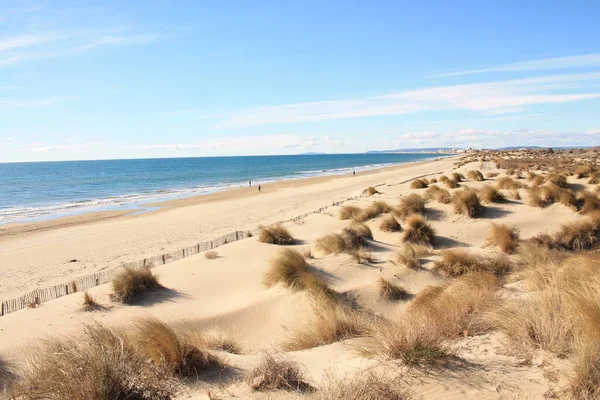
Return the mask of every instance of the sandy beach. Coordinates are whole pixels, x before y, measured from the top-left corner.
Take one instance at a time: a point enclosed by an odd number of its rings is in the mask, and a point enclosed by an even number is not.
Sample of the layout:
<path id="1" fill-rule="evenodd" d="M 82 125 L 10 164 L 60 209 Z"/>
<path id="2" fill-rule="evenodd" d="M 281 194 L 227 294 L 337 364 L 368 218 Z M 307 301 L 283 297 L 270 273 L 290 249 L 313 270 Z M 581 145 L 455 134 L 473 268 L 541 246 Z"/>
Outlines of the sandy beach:
<path id="1" fill-rule="evenodd" d="M 436 234 L 433 246 L 417 257 L 417 268 L 399 260 L 411 219 L 402 212 L 402 199 L 423 198 L 426 188 L 413 188 L 418 176 L 436 180 L 454 173 L 469 177 L 474 169 L 482 172 L 482 179 L 465 178 L 449 193 L 481 192 L 487 188 L 504 184 L 514 175 L 490 159 L 453 157 L 434 161 L 404 165 L 348 176 L 322 177 L 264 185 L 260 194 L 252 187 L 164 203 L 162 210 L 131 216 L 118 213 L 85 215 L 37 224 L 6 226 L 0 238 L 1 271 L 0 295 L 6 298 L 30 290 L 168 251 L 237 230 L 251 230 L 332 204 L 345 198 L 361 195 L 370 186 L 379 193 L 348 201 L 301 220 L 283 225 L 295 239 L 294 245 L 282 246 L 261 242 L 258 236 L 217 247 L 214 258 L 200 254 L 151 269 L 164 288 L 150 292 L 133 304 L 121 304 L 110 297 L 114 289 L 109 283 L 88 290 L 98 305 L 93 312 L 82 311 L 83 293 L 65 296 L 0 318 L 0 357 L 17 372 L 37 344 L 50 337 L 80 337 L 85 326 L 93 323 L 135 331 L 132 321 L 151 316 L 175 329 L 190 329 L 197 332 L 219 332 L 235 341 L 237 348 L 213 347 L 226 367 L 215 375 L 203 374 L 179 386 L 172 398 L 183 399 L 278 398 L 336 398 L 334 385 L 361 382 L 370 373 L 386 377 L 408 394 L 404 398 L 445 399 L 540 399 L 552 392 L 561 397 L 571 365 L 545 348 L 537 347 L 518 353 L 503 329 L 479 328 L 474 319 L 444 339 L 447 358 L 440 365 L 415 368 L 382 353 L 366 355 L 364 348 L 372 345 L 373 327 L 386 325 L 380 318 L 392 320 L 399 315 L 409 315 L 431 286 L 444 289 L 453 301 L 470 301 L 493 287 L 498 299 L 518 300 L 532 295 L 526 280 L 499 276 L 497 286 L 458 289 L 469 282 L 440 268 L 446 250 L 466 251 L 479 258 L 517 263 L 518 254 L 505 255 L 487 239 L 493 222 L 515 228 L 523 242 L 542 233 L 555 233 L 565 223 L 583 221 L 586 217 L 559 202 L 542 207 L 531 207 L 528 188 L 534 187 L 523 178 L 516 189 L 499 189 L 504 198 L 485 203 L 476 219 L 460 213 L 450 201 L 427 200 L 423 213 Z M 312 339 L 323 320 L 319 297 L 305 288 L 295 290 L 279 283 L 268 286 L 265 274 L 284 247 L 304 252 L 309 268 L 326 286 L 344 311 L 348 301 L 361 323 L 375 324 L 367 330 L 333 338 Z M 343 250 L 339 255 L 328 253 L 321 244 L 324 235 L 342 231 L 356 223 L 339 217 L 352 206 L 365 210 L 377 202 L 397 206 L 400 211 L 360 218 L 372 233 L 361 256 Z M 284 390 L 261 392 L 248 376 L 260 364 L 266 354 L 276 354 L 298 364 L 316 394 Z M 384 297 L 381 291 L 381 279 L 403 288 L 401 300 Z M 582 190 L 595 190 L 586 178 L 567 177 L 568 186 Z M 401 231 L 384 231 L 382 222 L 392 214 L 402 226 Z M 448 318 L 454 306 L 443 301 L 444 312 L 437 318 Z M 477 298 L 469 313 L 484 307 L 483 298 Z M 338 313 L 325 318 L 340 318 Z"/>

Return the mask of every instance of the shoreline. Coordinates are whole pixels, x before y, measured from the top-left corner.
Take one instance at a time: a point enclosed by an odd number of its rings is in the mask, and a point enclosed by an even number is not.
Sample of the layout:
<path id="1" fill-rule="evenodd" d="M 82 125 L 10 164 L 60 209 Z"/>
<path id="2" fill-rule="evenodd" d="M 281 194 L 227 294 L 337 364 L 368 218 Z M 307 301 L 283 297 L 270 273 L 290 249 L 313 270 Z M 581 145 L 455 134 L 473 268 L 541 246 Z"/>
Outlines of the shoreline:
<path id="1" fill-rule="evenodd" d="M 338 175 L 281 181 L 265 185 L 260 195 L 254 188 L 239 188 L 202 196 L 196 196 L 164 203 L 161 208 L 147 213 L 132 215 L 125 212 L 93 213 L 40 223 L 15 225 L 0 228 L 0 256 L 3 260 L 0 271 L 4 278 L 0 283 L 0 299 L 14 298 L 38 288 L 52 286 L 82 276 L 101 272 L 123 264 L 175 251 L 237 231 L 250 231 L 261 225 L 266 225 L 298 216 L 362 193 L 367 187 L 383 185 L 396 187 L 400 183 L 418 176 L 452 170 L 456 157 L 444 157 L 437 160 L 406 163 L 344 176 Z"/>
<path id="2" fill-rule="evenodd" d="M 61 216 L 48 216 L 42 220 L 15 222 L 0 224 L 0 238 L 28 233 L 50 230 L 63 227 L 89 224 L 124 217 L 134 217 L 162 212 L 169 209 L 193 205 L 208 204 L 232 198 L 242 198 L 256 194 L 256 186 L 249 187 L 241 186 L 239 187 L 231 187 L 204 194 L 196 194 L 165 200 L 152 202 L 132 203 L 130 208 L 122 209 L 93 211 L 95 210 L 78 212 Z M 288 178 L 271 181 L 260 185 L 265 190 L 275 190 L 326 182 L 332 179 L 345 178 L 353 178 L 352 173 L 346 174 L 333 174 L 298 178 L 294 179 Z M 357 172 L 356 177 L 363 176 L 404 167 L 410 165 L 418 165 L 444 159 L 452 159 L 460 155 L 450 155 L 452 156 L 433 157 L 429 159 L 402 163 L 364 170 Z"/>

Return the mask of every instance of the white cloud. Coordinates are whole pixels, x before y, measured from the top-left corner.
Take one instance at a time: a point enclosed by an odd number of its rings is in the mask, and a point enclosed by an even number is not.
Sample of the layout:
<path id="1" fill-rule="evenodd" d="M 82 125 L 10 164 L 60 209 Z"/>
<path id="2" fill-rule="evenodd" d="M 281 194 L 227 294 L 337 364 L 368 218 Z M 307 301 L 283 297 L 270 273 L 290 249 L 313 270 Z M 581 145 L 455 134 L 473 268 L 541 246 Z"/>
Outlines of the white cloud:
<path id="1" fill-rule="evenodd" d="M 90 142 L 88 143 L 67 144 L 55 145 L 46 145 L 34 146 L 21 149 L 23 151 L 29 151 L 39 153 L 61 152 L 82 153 L 90 151 L 94 147 L 109 144 L 106 142 Z"/>
<path id="2" fill-rule="evenodd" d="M 23 48 L 30 47 L 44 43 L 55 41 L 64 37 L 55 33 L 47 33 L 45 34 L 28 34 L 17 36 L 5 38 L 0 38 L 0 51 L 14 50 Z"/>
<path id="3" fill-rule="evenodd" d="M 549 58 L 512 63 L 486 68 L 459 71 L 443 73 L 434 75 L 434 77 L 444 77 L 459 76 L 495 72 L 507 72 L 530 71 L 551 70 L 600 67 L 600 54 L 588 54 L 584 55 L 572 56 L 565 57 Z"/>
<path id="4" fill-rule="evenodd" d="M 21 109 L 30 108 L 50 106 L 69 100 L 70 98 L 61 97 L 63 98 L 51 98 L 35 100 L 12 100 L 0 99 L 0 112 L 5 111 L 9 111 Z"/>
<path id="5" fill-rule="evenodd" d="M 476 84 L 468 84 L 421 89 L 358 99 L 330 101 L 321 101 L 252 108 L 228 113 L 216 114 L 212 117 L 223 120 L 219 126 L 226 127 L 249 126 L 284 123 L 312 122 L 337 119 L 393 115 L 402 115 L 425 111 L 464 110 L 479 112 L 486 114 L 504 114 L 525 111 L 527 106 L 534 105 L 560 103 L 599 98 L 600 93 L 591 92 L 581 93 L 580 89 L 600 83 L 600 73 L 584 73 L 549 76 Z"/>
<path id="6" fill-rule="evenodd" d="M 590 135 L 600 135 L 600 129 L 593 129 L 586 131 L 585 134 Z"/>

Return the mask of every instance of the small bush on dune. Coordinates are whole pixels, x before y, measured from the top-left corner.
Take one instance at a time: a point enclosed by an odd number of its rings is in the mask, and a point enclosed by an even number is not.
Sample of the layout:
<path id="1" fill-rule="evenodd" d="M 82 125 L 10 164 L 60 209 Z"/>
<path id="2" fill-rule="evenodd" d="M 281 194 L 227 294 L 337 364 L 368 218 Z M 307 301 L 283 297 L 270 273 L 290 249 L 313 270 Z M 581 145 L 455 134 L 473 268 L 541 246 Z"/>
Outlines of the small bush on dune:
<path id="1" fill-rule="evenodd" d="M 279 224 L 266 227 L 259 227 L 259 236 L 258 240 L 261 242 L 279 245 L 291 245 L 295 243 L 295 239 L 286 228 Z"/>
<path id="2" fill-rule="evenodd" d="M 224 351 L 232 354 L 243 355 L 243 350 L 237 339 L 236 334 L 230 329 L 220 328 L 215 326 L 201 332 L 201 335 L 197 335 L 197 342 L 199 346 L 209 349 Z"/>
<path id="3" fill-rule="evenodd" d="M 460 184 L 457 182 L 453 180 L 446 178 L 446 179 L 442 181 L 440 178 L 440 182 L 444 183 L 448 188 L 453 189 L 460 187 Z"/>
<path id="4" fill-rule="evenodd" d="M 139 268 L 132 268 L 126 267 L 112 279 L 112 283 L 113 293 L 111 297 L 114 301 L 129 304 L 135 301 L 140 296 L 146 292 L 149 291 L 162 288 L 162 286 L 159 282 L 158 279 L 149 268 L 145 267 Z"/>
<path id="5" fill-rule="evenodd" d="M 355 217 L 354 220 L 361 222 L 366 220 L 375 218 L 380 215 L 392 211 L 392 207 L 388 203 L 384 201 L 376 201 L 370 205 Z"/>
<path id="6" fill-rule="evenodd" d="M 565 175 L 556 173 L 551 173 L 546 177 L 545 182 L 549 182 L 555 185 L 563 188 L 567 188 L 568 186 L 567 180 Z"/>
<path id="7" fill-rule="evenodd" d="M 99 304 L 96 302 L 95 298 L 86 291 L 84 291 L 83 308 L 84 311 L 91 311 L 95 310 L 99 308 Z"/>
<path id="8" fill-rule="evenodd" d="M 342 235 L 336 233 L 332 233 L 323 236 L 317 239 L 315 247 L 326 254 L 340 254 L 348 250 L 348 246 Z"/>
<path id="9" fill-rule="evenodd" d="M 307 323 L 303 324 L 293 331 L 289 338 L 282 345 L 283 350 L 288 351 L 297 351 L 321 346 L 364 335 L 372 323 L 371 319 L 372 317 L 364 312 L 353 310 L 348 304 L 337 302 L 321 301 L 321 298 L 317 298 L 314 305 L 315 313 L 313 317 Z"/>
<path id="10" fill-rule="evenodd" d="M 471 254 L 463 250 L 445 250 L 440 253 L 440 259 L 435 262 L 435 269 L 440 272 L 449 277 L 457 277 L 468 273 L 479 272 L 484 272 L 493 274 L 499 277 L 506 275 L 511 269 L 510 260 L 505 256 L 482 256 Z"/>
<path id="11" fill-rule="evenodd" d="M 405 230 L 402 239 L 404 242 L 408 243 L 425 245 L 429 246 L 433 244 L 435 235 L 435 231 L 427 221 L 425 218 L 418 214 L 414 214 L 408 218 Z"/>
<path id="12" fill-rule="evenodd" d="M 533 179 L 531 181 L 533 187 L 539 186 L 543 184 L 544 182 L 544 177 L 543 177 L 539 175 L 535 175 Z"/>
<path id="13" fill-rule="evenodd" d="M 382 219 L 382 220 L 379 226 L 382 231 L 387 232 L 397 232 L 401 230 L 401 226 L 394 216 L 390 215 L 385 215 Z"/>
<path id="14" fill-rule="evenodd" d="M 394 214 L 400 218 L 405 219 L 411 215 L 416 214 L 423 214 L 425 211 L 425 200 L 420 196 L 414 193 L 407 196 L 401 198 L 399 206 L 394 210 Z"/>
<path id="15" fill-rule="evenodd" d="M 505 225 L 492 223 L 492 226 L 486 240 L 487 240 L 488 245 L 493 245 L 497 246 L 505 253 L 511 254 L 516 250 L 519 244 L 520 237 L 518 229 L 514 227 L 510 228 Z"/>
<path id="16" fill-rule="evenodd" d="M 489 185 L 485 185 L 478 193 L 480 200 L 484 203 L 496 203 L 501 202 L 505 199 L 503 195 L 494 187 Z"/>
<path id="17" fill-rule="evenodd" d="M 210 260 L 217 259 L 218 257 L 218 253 L 215 251 L 206 251 L 204 255 L 206 259 Z"/>
<path id="18" fill-rule="evenodd" d="M 497 177 L 500 174 L 497 172 L 491 172 L 486 174 L 486 178 L 490 179 L 493 178 Z"/>
<path id="19" fill-rule="evenodd" d="M 592 250 L 600 248 L 600 213 L 593 213 L 586 219 L 579 221 L 562 225 L 559 231 L 556 233 L 554 238 L 557 245 L 567 250 L 574 251 L 579 251 Z"/>
<path id="20" fill-rule="evenodd" d="M 103 400 L 107 399 L 122 400 L 136 399 L 143 400 L 167 400 L 172 398 L 176 391 L 176 385 L 172 378 L 158 366 L 152 363 L 148 363 L 146 359 L 136 352 L 127 335 L 118 330 L 105 328 L 99 325 L 84 327 L 84 333 L 75 339 L 56 339 L 47 341 L 33 352 L 11 394 L 13 398 L 40 399 Z"/>
<path id="21" fill-rule="evenodd" d="M 423 189 L 428 187 L 428 183 L 427 180 L 423 179 L 416 179 L 411 182 L 410 187 L 413 189 Z"/>
<path id="22" fill-rule="evenodd" d="M 349 235 L 356 238 L 364 240 L 365 239 L 371 239 L 373 238 L 371 229 L 363 223 L 357 222 L 352 222 L 350 225 L 342 230 L 342 235 Z M 361 246 L 365 243 L 364 242 L 360 242 Z M 354 239 L 352 240 L 358 242 L 358 240 Z"/>
<path id="23" fill-rule="evenodd" d="M 362 247 L 357 250 L 353 250 L 348 252 L 348 254 L 352 256 L 356 262 L 356 263 L 361 264 L 364 262 L 370 263 L 374 261 L 371 251 L 364 247 Z"/>
<path id="24" fill-rule="evenodd" d="M 575 174 L 576 179 L 580 179 L 588 177 L 594 172 L 594 168 L 590 165 L 584 165 L 577 168 L 576 167 Z"/>
<path id="25" fill-rule="evenodd" d="M 330 379 L 326 380 L 323 386 L 310 397 L 311 400 L 338 400 L 342 399 L 347 400 L 409 400 L 411 397 L 406 389 L 406 383 L 399 377 L 388 377 L 372 372 L 368 372 L 340 381 Z"/>
<path id="26" fill-rule="evenodd" d="M 366 194 L 368 194 L 366 195 L 371 196 L 376 194 L 380 194 L 380 192 L 376 189 L 373 187 L 369 187 L 362 192 Z"/>
<path id="27" fill-rule="evenodd" d="M 439 181 L 435 178 L 431 178 L 429 181 L 429 184 L 437 183 Z"/>
<path id="28" fill-rule="evenodd" d="M 280 282 L 286 287 L 290 288 L 295 291 L 307 289 L 306 284 L 306 276 L 311 274 L 309 267 L 303 255 L 299 251 L 292 249 L 286 248 L 281 250 L 275 258 L 271 261 L 270 266 L 265 275 L 264 280 L 265 286 L 270 287 L 275 285 Z"/>
<path id="29" fill-rule="evenodd" d="M 520 182 L 514 181 L 512 178 L 508 177 L 503 177 L 499 179 L 498 179 L 496 183 L 496 187 L 499 189 L 505 189 L 510 190 L 522 188 L 523 186 Z"/>
<path id="30" fill-rule="evenodd" d="M 379 295 L 381 299 L 383 299 L 391 301 L 404 300 L 410 297 L 410 293 L 409 293 L 403 288 L 387 280 L 382 277 L 381 276 L 378 280 Z"/>
<path id="31" fill-rule="evenodd" d="M 596 172 L 590 174 L 588 182 L 588 184 L 596 184 L 600 183 L 600 173 Z"/>
<path id="32" fill-rule="evenodd" d="M 309 392 L 314 390 L 307 380 L 306 373 L 302 367 L 297 363 L 280 355 L 265 354 L 261 359 L 258 365 L 247 375 L 246 380 L 247 384 L 254 390 L 259 391 L 272 391 L 283 390 L 297 392 Z"/>
<path id="33" fill-rule="evenodd" d="M 458 183 L 462 182 L 465 178 L 465 177 L 463 174 L 455 172 L 454 172 L 450 175 L 452 175 L 452 180 L 453 180 Z"/>
<path id="34" fill-rule="evenodd" d="M 343 220 L 358 219 L 362 218 L 361 214 L 363 213 L 362 209 L 359 207 L 351 205 L 347 206 L 344 206 L 340 209 L 339 214 L 339 219 Z"/>
<path id="35" fill-rule="evenodd" d="M 573 198 L 573 203 L 577 203 L 580 213 L 585 215 L 600 210 L 600 198 L 592 193 L 587 191 L 582 191 L 577 194 L 576 200 Z"/>
<path id="36" fill-rule="evenodd" d="M 422 245 L 414 244 L 408 244 L 404 243 L 396 255 L 396 260 L 400 263 L 405 265 L 409 268 L 415 270 L 420 269 L 421 265 L 419 259 L 419 257 L 429 254 L 431 250 L 427 247 Z"/>
<path id="37" fill-rule="evenodd" d="M 136 353 L 141 355 L 162 370 L 174 375 L 187 376 L 195 376 L 202 371 L 223 366 L 222 360 L 203 347 L 203 341 L 199 335 L 185 334 L 177 332 L 164 323 L 152 318 L 145 318 L 135 322 L 133 331 L 130 335 Z"/>
<path id="38" fill-rule="evenodd" d="M 343 229 L 341 234 L 333 233 L 324 236 L 316 240 L 316 248 L 321 251 L 327 254 L 337 254 L 353 252 L 367 246 L 365 239 L 372 239 L 372 233 L 369 227 L 362 223 L 354 222 L 350 226 Z"/>
<path id="39" fill-rule="evenodd" d="M 467 176 L 470 180 L 477 181 L 484 181 L 484 177 L 480 171 L 476 170 L 471 170 L 467 172 Z"/>
<path id="40" fill-rule="evenodd" d="M 480 202 L 476 191 L 470 188 L 466 188 L 462 190 L 455 192 L 452 196 L 452 201 L 455 213 L 465 215 L 471 218 L 475 218 L 483 214 L 484 209 Z"/>
<path id="41" fill-rule="evenodd" d="M 451 201 L 451 196 L 448 190 L 439 187 L 435 185 L 431 185 L 425 192 L 425 199 L 431 200 L 432 199 L 440 203 L 445 204 L 449 204 Z"/>

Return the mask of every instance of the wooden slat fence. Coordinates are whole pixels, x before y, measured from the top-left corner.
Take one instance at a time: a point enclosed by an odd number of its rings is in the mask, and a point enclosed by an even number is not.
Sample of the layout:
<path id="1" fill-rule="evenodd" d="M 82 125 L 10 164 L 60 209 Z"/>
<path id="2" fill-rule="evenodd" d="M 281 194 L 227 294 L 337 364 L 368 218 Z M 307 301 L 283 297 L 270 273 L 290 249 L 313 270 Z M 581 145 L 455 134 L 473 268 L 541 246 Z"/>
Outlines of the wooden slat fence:
<path id="1" fill-rule="evenodd" d="M 163 265 L 195 255 L 236 241 L 245 239 L 258 233 L 258 229 L 250 231 L 238 231 L 227 234 L 213 240 L 199 243 L 176 251 L 155 256 L 136 261 L 123 264 L 119 266 L 92 274 L 78 277 L 68 282 L 41 289 L 36 289 L 17 298 L 0 302 L 0 317 L 11 313 L 28 308 L 32 308 L 51 300 L 110 282 L 119 271 L 124 268 L 134 268 L 146 266 L 150 268 Z M 322 207 L 318 209 L 277 223 L 285 223 L 299 221 L 313 214 L 318 214 L 331 207 L 338 206 L 343 202 L 367 196 L 363 194 L 358 196 L 350 197 L 339 201 L 335 201 L 329 206 Z"/>

